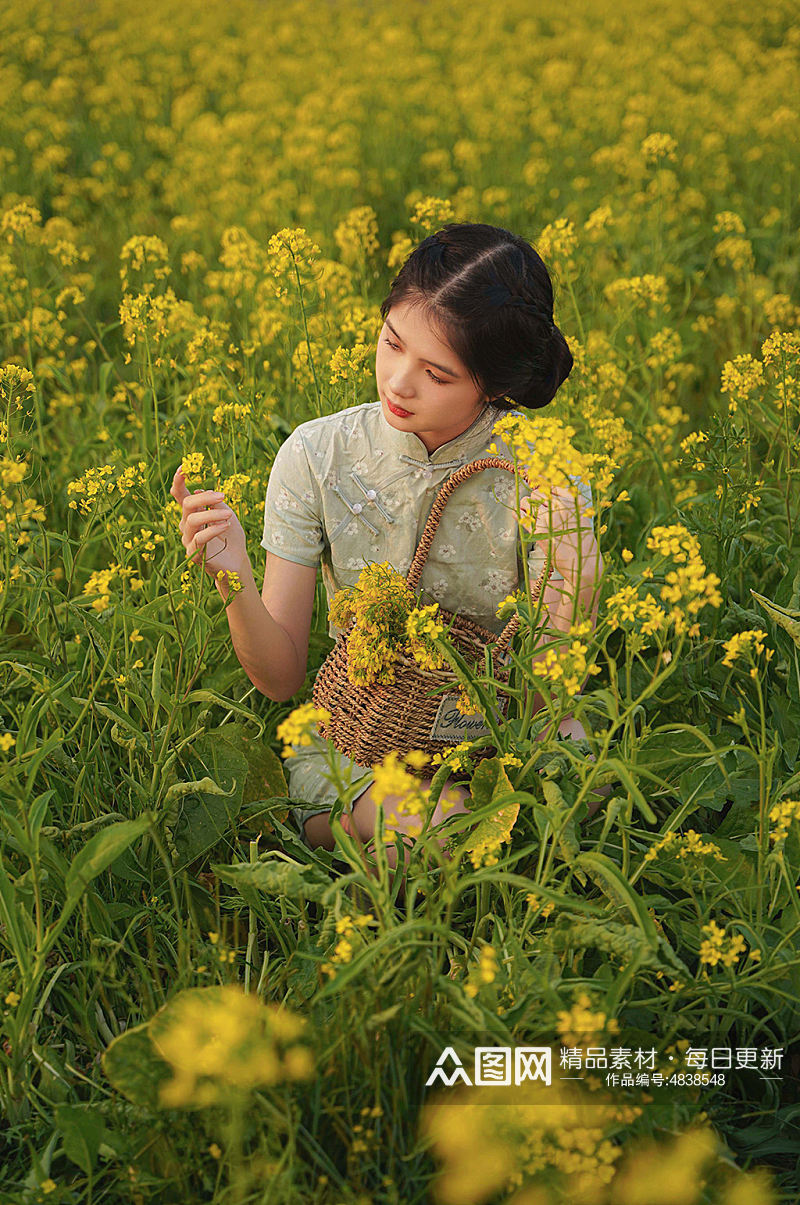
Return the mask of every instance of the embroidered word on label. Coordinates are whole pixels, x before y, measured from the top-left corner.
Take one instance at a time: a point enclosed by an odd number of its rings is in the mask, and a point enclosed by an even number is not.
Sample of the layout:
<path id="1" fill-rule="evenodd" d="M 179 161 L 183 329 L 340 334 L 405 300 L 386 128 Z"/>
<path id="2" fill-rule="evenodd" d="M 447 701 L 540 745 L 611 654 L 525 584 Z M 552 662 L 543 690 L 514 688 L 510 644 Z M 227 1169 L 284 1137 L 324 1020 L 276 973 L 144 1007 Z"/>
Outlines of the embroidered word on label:
<path id="1" fill-rule="evenodd" d="M 450 741 L 455 740 L 459 742 L 467 738 L 472 738 L 488 734 L 490 730 L 482 714 L 478 713 L 461 714 L 456 705 L 458 696 L 443 696 L 430 732 L 430 739 L 435 740 Z M 507 700 L 503 699 L 499 708 L 495 710 L 495 716 L 498 721 L 504 720 L 504 710 Z"/>

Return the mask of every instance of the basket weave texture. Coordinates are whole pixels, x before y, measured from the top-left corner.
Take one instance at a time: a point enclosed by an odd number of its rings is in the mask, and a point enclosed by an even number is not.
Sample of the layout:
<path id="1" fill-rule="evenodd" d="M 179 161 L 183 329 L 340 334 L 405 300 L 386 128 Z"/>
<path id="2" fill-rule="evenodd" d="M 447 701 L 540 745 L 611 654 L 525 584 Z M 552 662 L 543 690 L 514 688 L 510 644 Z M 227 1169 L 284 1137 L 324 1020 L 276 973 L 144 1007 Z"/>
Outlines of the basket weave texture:
<path id="1" fill-rule="evenodd" d="M 372 766 L 393 750 L 402 756 L 413 749 L 433 753 L 487 731 L 482 717 L 459 717 L 454 704 L 460 686 L 453 670 L 424 670 L 409 653 L 402 652 L 394 664 L 395 682 L 365 686 L 354 685 L 348 678 L 348 643 L 355 619 L 340 634 L 337 642 L 319 669 L 312 692 L 314 706 L 328 709 L 332 719 L 317 726 L 321 736 L 332 740 L 334 747 L 360 766 Z M 468 618 L 440 607 L 437 617 L 449 628 L 448 638 L 472 667 L 485 670 L 484 647 L 491 648 L 493 675 L 500 683 L 508 683 L 511 667 L 497 664 L 506 654 L 519 625 L 519 614 L 513 615 L 499 636 Z M 470 462 L 452 474 L 437 493 L 405 581 L 415 593 L 445 505 L 456 488 L 474 474 L 489 468 L 501 468 L 513 474 L 515 468 L 501 457 L 489 456 Z M 547 560 L 531 593 L 536 600 L 554 567 Z M 478 759 L 498 752 L 493 746 L 474 751 Z M 509 701 L 507 693 L 498 688 L 498 703 L 501 708 Z M 423 777 L 427 770 L 408 767 L 409 771 Z M 460 736 L 453 730 L 460 725 L 464 727 Z"/>

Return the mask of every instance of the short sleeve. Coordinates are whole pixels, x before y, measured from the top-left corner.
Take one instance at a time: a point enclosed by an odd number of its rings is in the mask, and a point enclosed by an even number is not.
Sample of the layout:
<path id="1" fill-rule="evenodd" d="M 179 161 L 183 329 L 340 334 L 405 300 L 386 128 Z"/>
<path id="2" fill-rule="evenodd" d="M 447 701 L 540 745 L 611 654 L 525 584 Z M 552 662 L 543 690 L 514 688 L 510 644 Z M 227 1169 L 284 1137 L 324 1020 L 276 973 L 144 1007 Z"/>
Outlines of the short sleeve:
<path id="1" fill-rule="evenodd" d="M 281 445 L 276 455 L 268 481 L 265 501 L 263 534 L 261 547 L 286 560 L 311 567 L 318 566 L 324 545 L 320 498 L 310 468 L 304 443 L 297 428 Z"/>

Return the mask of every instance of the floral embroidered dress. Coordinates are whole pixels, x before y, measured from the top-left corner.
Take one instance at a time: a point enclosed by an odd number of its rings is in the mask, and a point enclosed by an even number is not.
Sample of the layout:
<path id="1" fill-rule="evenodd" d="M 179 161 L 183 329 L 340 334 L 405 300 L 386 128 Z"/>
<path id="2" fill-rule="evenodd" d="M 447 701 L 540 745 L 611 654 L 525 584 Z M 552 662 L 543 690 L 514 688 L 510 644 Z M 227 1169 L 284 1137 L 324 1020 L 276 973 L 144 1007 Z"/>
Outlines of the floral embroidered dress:
<path id="1" fill-rule="evenodd" d="M 388 425 L 380 399 L 301 423 L 280 447 L 267 484 L 262 547 L 280 557 L 306 566 L 320 566 L 329 604 L 337 590 L 354 584 L 367 563 L 388 561 L 401 575 L 406 576 L 438 491 L 454 470 L 473 460 L 490 455 L 489 444 L 495 443 L 498 455 L 513 464 L 513 454 L 500 436 L 492 436 L 493 426 L 505 412 L 489 405 L 463 433 L 430 453 L 417 435 Z M 445 609 L 464 614 L 499 635 L 507 621 L 496 617 L 497 606 L 524 581 L 515 509 L 516 490 L 514 475 L 497 467 L 476 473 L 453 492 L 444 509 L 419 582 L 423 604 L 437 602 Z M 287 760 L 290 794 L 314 805 L 293 811 L 302 836 L 306 818 L 331 808 L 338 791 L 323 775 L 329 773 L 327 744 L 320 740 L 312 746 L 294 746 L 295 755 Z M 373 781 L 372 772 L 337 753 L 337 762 L 345 781 L 360 782 L 362 791 Z M 534 579 L 542 562 L 532 550 L 528 559 Z M 591 487 L 576 480 L 582 496 L 591 505 Z M 335 639 L 341 630 L 329 622 L 329 634 Z"/>

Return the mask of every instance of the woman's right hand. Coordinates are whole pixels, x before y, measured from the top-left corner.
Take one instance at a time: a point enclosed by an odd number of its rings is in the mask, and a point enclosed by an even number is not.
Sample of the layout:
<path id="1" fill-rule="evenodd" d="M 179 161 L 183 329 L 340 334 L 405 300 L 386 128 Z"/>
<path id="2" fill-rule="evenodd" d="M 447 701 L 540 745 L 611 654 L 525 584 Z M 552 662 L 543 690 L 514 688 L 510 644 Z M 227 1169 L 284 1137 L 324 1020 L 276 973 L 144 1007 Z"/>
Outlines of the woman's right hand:
<path id="1" fill-rule="evenodd" d="M 236 515 L 224 500 L 224 495 L 213 491 L 198 490 L 189 494 L 181 464 L 175 472 L 170 493 L 182 507 L 182 517 L 179 525 L 182 541 L 188 557 L 195 565 L 203 560 L 203 550 L 205 550 L 204 571 L 215 580 L 218 571 L 234 572 L 243 579 L 252 568 L 247 552 L 245 533 Z"/>

